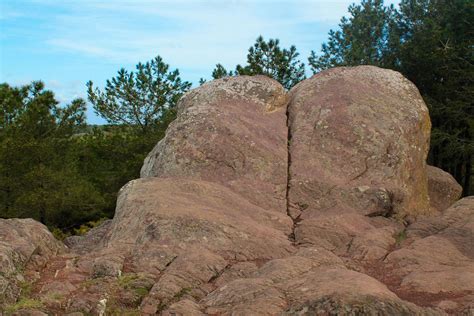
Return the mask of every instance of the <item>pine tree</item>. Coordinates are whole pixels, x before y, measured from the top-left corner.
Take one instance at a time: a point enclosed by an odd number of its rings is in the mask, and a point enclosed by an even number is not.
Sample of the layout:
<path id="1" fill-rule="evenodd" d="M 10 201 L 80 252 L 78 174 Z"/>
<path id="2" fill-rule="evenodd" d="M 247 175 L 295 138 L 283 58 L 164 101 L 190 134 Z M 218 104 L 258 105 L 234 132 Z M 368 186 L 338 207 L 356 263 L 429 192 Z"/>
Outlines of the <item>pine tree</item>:
<path id="1" fill-rule="evenodd" d="M 262 36 L 259 36 L 254 45 L 249 48 L 247 56 L 247 65 L 237 65 L 235 71 L 227 71 L 221 64 L 217 64 L 212 73 L 213 80 L 227 76 L 242 75 L 265 75 L 276 80 L 282 84 L 285 88 L 290 89 L 299 82 L 305 78 L 305 66 L 298 58 L 299 54 L 295 46 L 291 46 L 288 49 L 280 47 L 279 39 L 270 39 L 267 43 Z"/>
<path id="2" fill-rule="evenodd" d="M 218 63 L 212 73 L 212 77 L 213 79 L 217 79 L 228 76 L 232 76 L 233 74 L 233 72 L 231 71 L 227 71 L 223 65 L 219 63 Z"/>
<path id="3" fill-rule="evenodd" d="M 305 70 L 304 65 L 301 61 L 297 59 L 299 55 L 295 46 L 291 45 L 289 49 L 280 48 L 278 39 L 270 39 L 267 43 L 262 36 L 259 36 L 253 46 L 249 48 L 247 56 L 247 65 L 243 66 L 239 65 L 236 66 L 236 73 L 240 75 L 266 75 L 280 82 L 285 88 L 290 89 L 299 82 L 305 78 Z"/>
<path id="4" fill-rule="evenodd" d="M 77 128 L 84 123 L 85 101 L 78 99 L 66 106 L 59 106 L 51 91 L 45 90 L 43 82 L 34 82 L 29 85 L 17 88 L 4 84 L 0 85 L 0 102 L 3 106 L 1 114 L 0 137 L 0 217 L 32 217 L 48 225 L 64 227 L 66 225 L 71 225 L 77 220 L 97 217 L 102 205 L 102 199 L 94 187 L 77 172 L 74 161 L 69 159 L 70 140 Z"/>
<path id="5" fill-rule="evenodd" d="M 189 82 L 181 80 L 178 69 L 170 70 L 169 65 L 165 63 L 159 55 L 152 60 L 144 64 L 139 62 L 136 67 L 136 72 L 120 69 L 116 77 L 106 81 L 106 85 L 103 91 L 94 87 L 92 81 L 87 82 L 89 100 L 92 104 L 96 113 L 97 114 L 107 120 L 109 124 L 120 124 L 139 128 L 143 132 L 148 132 L 154 129 L 155 127 L 165 115 L 166 112 L 173 109 L 179 99 L 191 86 Z"/>
<path id="6" fill-rule="evenodd" d="M 474 143 L 474 87 L 473 83 L 474 73 L 474 56 L 472 50 L 474 46 L 474 30 L 472 26 L 474 19 L 474 8 L 471 1 L 465 0 L 438 1 L 426 0 L 421 1 L 404 0 L 400 4 L 400 9 L 396 19 L 400 41 L 400 47 L 397 53 L 400 61 L 397 69 L 416 84 L 429 107 L 433 127 L 429 160 L 431 164 L 438 166 L 449 172 L 463 185 L 464 195 L 472 194 L 474 191 L 471 185 L 473 175 Z"/>
<path id="7" fill-rule="evenodd" d="M 348 9 L 350 16 L 349 18 L 343 17 L 340 22 L 338 31 L 330 30 L 328 42 L 322 44 L 322 54 L 318 55 L 316 52 L 312 51 L 309 59 L 309 64 L 314 73 L 330 68 L 338 66 L 363 65 L 392 66 L 394 63 L 392 56 L 393 49 L 396 44 L 396 36 L 393 31 L 394 25 L 393 17 L 395 13 L 393 5 L 389 7 L 384 6 L 383 0 L 363 0 L 360 5 L 352 4 Z"/>

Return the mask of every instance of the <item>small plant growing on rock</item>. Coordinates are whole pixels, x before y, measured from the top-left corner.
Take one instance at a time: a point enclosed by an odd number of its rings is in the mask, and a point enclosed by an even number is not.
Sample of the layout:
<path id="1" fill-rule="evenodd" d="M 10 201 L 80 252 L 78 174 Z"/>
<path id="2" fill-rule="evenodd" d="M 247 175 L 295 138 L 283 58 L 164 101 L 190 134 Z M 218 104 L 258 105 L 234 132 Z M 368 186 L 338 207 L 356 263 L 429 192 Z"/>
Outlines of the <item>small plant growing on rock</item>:
<path id="1" fill-rule="evenodd" d="M 90 221 L 85 224 L 84 224 L 79 227 L 80 228 L 74 229 L 74 234 L 77 235 L 81 236 L 86 234 L 87 232 L 103 223 L 106 219 L 107 218 L 102 218 L 96 221 Z"/>
<path id="2" fill-rule="evenodd" d="M 62 241 L 71 235 L 69 234 L 71 233 L 67 233 L 56 227 L 52 229 L 51 232 L 55 238 L 61 241 Z"/>
<path id="3" fill-rule="evenodd" d="M 142 302 L 143 298 L 147 296 L 150 290 L 153 285 L 154 281 L 141 274 L 129 273 L 119 276 L 117 282 L 119 286 L 123 291 L 124 295 L 129 298 L 129 305 L 133 306 L 137 306 Z"/>
<path id="4" fill-rule="evenodd" d="M 397 247 L 401 245 L 402 244 L 405 239 L 406 241 L 407 235 L 406 230 L 402 230 L 394 236 L 396 241 L 396 245 Z"/>
<path id="5" fill-rule="evenodd" d="M 297 204 L 300 210 L 302 211 L 306 210 L 309 206 L 307 203 L 301 202 L 303 203 L 299 202 Z"/>
<path id="6" fill-rule="evenodd" d="M 177 302 L 178 301 L 190 292 L 192 290 L 189 288 L 183 288 L 176 294 L 175 294 L 174 298 Z"/>
<path id="7" fill-rule="evenodd" d="M 122 288 L 126 289 L 130 287 L 130 283 L 135 280 L 139 278 L 140 277 L 136 274 L 132 273 L 128 273 L 118 277 L 118 283 Z"/>
<path id="8" fill-rule="evenodd" d="M 43 303 L 40 301 L 36 299 L 26 298 L 21 298 L 19 301 L 14 304 L 11 305 L 6 307 L 6 311 L 5 309 L 7 315 L 11 314 L 19 310 L 24 309 L 39 309 L 43 308 Z"/>

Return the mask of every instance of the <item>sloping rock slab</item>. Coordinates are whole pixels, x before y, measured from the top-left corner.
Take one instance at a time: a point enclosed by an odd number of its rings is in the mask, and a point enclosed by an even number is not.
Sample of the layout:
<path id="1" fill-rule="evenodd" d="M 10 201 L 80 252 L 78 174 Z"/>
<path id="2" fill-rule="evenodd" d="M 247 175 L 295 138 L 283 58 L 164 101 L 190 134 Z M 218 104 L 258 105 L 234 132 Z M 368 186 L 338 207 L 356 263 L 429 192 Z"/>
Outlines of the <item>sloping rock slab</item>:
<path id="1" fill-rule="evenodd" d="M 349 315 L 362 313 L 375 315 L 384 314 L 411 315 L 439 315 L 443 313 L 430 309 L 424 309 L 400 299 L 384 285 L 369 276 L 334 265 L 330 267 L 316 264 L 310 265 L 303 270 L 292 265 L 293 261 L 290 257 L 275 265 L 270 262 L 262 268 L 255 278 L 241 279 L 235 280 L 216 290 L 205 298 L 203 302 L 206 306 L 206 313 L 227 315 L 234 314 L 245 315 L 249 314 L 260 315 L 316 315 L 339 314 Z M 283 278 L 274 278 L 275 273 L 287 276 Z M 305 262 L 304 258 L 298 258 L 297 262 Z"/>
<path id="2" fill-rule="evenodd" d="M 130 182 L 120 193 L 116 213 L 104 242 L 104 246 L 100 253 L 93 254 L 96 264 L 89 266 L 91 274 L 101 270 L 101 276 L 118 276 L 127 265 L 127 272 L 147 272 L 160 278 L 142 304 L 142 312 L 153 314 L 162 306 L 170 305 L 184 291 L 193 291 L 195 297 L 203 297 L 215 288 L 213 281 L 232 265 L 238 262 L 254 262 L 259 264 L 274 258 L 285 257 L 296 251 L 287 237 L 292 230 L 292 220 L 285 214 L 267 210 L 253 204 L 227 187 L 214 183 L 197 180 L 170 178 L 145 178 Z M 78 263 L 86 268 L 91 259 L 84 255 Z"/>

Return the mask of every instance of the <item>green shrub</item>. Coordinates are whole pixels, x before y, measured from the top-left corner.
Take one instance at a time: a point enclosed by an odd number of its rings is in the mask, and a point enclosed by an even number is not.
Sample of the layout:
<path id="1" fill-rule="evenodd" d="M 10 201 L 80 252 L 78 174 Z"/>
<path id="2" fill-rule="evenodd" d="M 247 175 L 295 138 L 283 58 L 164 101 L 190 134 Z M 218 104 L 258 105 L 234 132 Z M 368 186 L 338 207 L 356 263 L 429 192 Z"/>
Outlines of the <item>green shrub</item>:
<path id="1" fill-rule="evenodd" d="M 94 221 L 90 221 L 82 225 L 79 228 L 75 229 L 74 230 L 74 235 L 77 235 L 81 236 L 86 234 L 87 232 L 103 223 L 108 218 L 101 218 L 98 220 Z"/>
<path id="2" fill-rule="evenodd" d="M 61 241 L 63 241 L 63 240 L 71 235 L 70 233 L 62 231 L 62 230 L 56 227 L 55 227 L 51 229 L 51 232 L 55 238 Z"/>
<path id="3" fill-rule="evenodd" d="M 394 236 L 394 237 L 396 241 L 396 245 L 399 246 L 401 245 L 404 240 L 406 240 L 407 236 L 406 230 L 402 230 Z"/>

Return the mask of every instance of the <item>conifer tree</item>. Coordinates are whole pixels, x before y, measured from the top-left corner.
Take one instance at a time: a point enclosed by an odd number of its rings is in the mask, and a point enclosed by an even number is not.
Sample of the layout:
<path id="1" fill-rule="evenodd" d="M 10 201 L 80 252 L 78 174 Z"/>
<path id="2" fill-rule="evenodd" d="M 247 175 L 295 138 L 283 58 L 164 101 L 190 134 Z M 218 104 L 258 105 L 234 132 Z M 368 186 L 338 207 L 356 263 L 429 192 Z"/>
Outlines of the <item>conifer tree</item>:
<path id="1" fill-rule="evenodd" d="M 33 82 L 32 84 L 17 88 L 4 84 L 0 85 L 0 102 L 3 106 L 1 110 L 0 129 L 0 217 L 32 217 L 47 225 L 64 227 L 80 221 L 97 217 L 103 201 L 95 188 L 77 172 L 74 160 L 69 159 L 70 143 L 71 137 L 84 122 L 85 102 L 80 99 L 76 99 L 66 106 L 59 106 L 51 91 L 45 90 L 43 82 Z"/>
<path id="2" fill-rule="evenodd" d="M 231 71 L 227 71 L 223 65 L 218 63 L 212 73 L 212 77 L 213 79 L 217 79 L 228 76 L 232 76 L 233 74 L 233 72 Z"/>
<path id="3" fill-rule="evenodd" d="M 338 30 L 330 30 L 328 42 L 322 44 L 321 52 L 320 56 L 312 50 L 309 60 L 309 64 L 314 73 L 330 68 L 338 66 L 365 65 L 392 66 L 394 61 L 390 57 L 396 44 L 396 36 L 393 31 L 394 27 L 394 21 L 393 19 L 395 12 L 393 5 L 388 7 L 384 6 L 383 0 L 363 0 L 359 5 L 353 4 L 348 7 L 350 18 L 343 17 L 341 18 Z"/>
<path id="4" fill-rule="evenodd" d="M 154 129 L 161 120 L 166 117 L 166 112 L 173 109 L 179 99 L 191 86 L 190 82 L 184 81 L 180 78 L 179 70 L 170 70 L 169 65 L 164 62 L 159 55 L 150 61 L 145 63 L 138 63 L 136 67 L 136 72 L 123 69 L 119 70 L 117 76 L 107 81 L 103 92 L 98 88 L 94 88 L 92 81 L 87 82 L 88 92 L 88 98 L 97 114 L 107 120 L 108 124 L 119 124 L 133 127 L 137 127 L 143 132 L 148 132 Z"/>
<path id="5" fill-rule="evenodd" d="M 226 70 L 221 64 L 217 64 L 212 73 L 212 77 L 216 79 L 227 76 L 240 75 L 265 75 L 276 80 L 282 84 L 285 88 L 290 89 L 299 82 L 305 78 L 305 66 L 298 58 L 299 54 L 295 46 L 290 46 L 288 49 L 280 47 L 280 43 L 278 39 L 272 39 L 265 41 L 263 37 L 259 36 L 254 45 L 249 48 L 247 56 L 247 64 L 243 66 L 238 64 L 234 72 Z"/>

